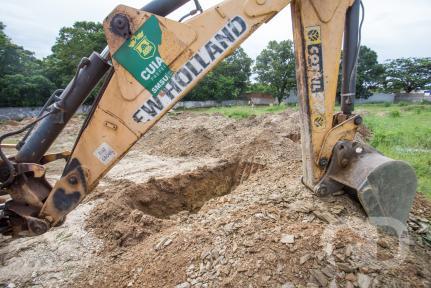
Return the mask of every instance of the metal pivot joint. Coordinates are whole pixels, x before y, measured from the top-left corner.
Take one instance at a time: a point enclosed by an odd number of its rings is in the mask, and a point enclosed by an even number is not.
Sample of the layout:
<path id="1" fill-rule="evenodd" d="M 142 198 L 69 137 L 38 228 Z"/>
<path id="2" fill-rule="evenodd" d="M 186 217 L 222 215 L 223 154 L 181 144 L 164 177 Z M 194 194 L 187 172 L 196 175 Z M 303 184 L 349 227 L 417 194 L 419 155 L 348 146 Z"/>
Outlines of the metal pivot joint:
<path id="1" fill-rule="evenodd" d="M 129 20 L 127 16 L 122 14 L 117 14 L 112 18 L 111 23 L 111 31 L 115 34 L 121 37 L 128 39 L 131 37 L 132 33 L 130 28 L 130 24 Z"/>

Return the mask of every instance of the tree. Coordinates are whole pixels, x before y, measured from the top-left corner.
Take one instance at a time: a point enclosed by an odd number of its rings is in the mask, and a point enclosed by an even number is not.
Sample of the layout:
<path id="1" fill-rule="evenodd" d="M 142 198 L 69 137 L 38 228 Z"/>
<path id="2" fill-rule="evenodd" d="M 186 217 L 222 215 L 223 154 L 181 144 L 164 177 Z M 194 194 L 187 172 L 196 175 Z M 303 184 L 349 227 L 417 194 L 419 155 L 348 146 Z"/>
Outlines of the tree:
<path id="1" fill-rule="evenodd" d="M 249 93 L 272 93 L 273 91 L 271 86 L 265 84 L 259 83 L 253 83 L 249 85 L 247 91 Z"/>
<path id="2" fill-rule="evenodd" d="M 356 98 L 367 98 L 372 95 L 373 91 L 384 87 L 385 70 L 384 66 L 378 63 L 378 57 L 377 53 L 373 50 L 366 46 L 361 46 L 360 48 L 358 64 L 357 70 L 356 87 Z M 337 94 L 337 98 L 341 94 L 342 77 L 342 61 L 341 59 Z"/>
<path id="3" fill-rule="evenodd" d="M 271 92 L 279 101 L 280 104 L 283 98 L 287 95 L 290 90 L 296 88 L 296 78 L 295 57 L 293 47 L 293 42 L 289 40 L 279 42 L 275 41 L 270 41 L 266 49 L 264 49 L 256 59 L 256 64 L 253 71 L 257 74 L 257 82 L 271 87 Z"/>
<path id="4" fill-rule="evenodd" d="M 253 61 L 247 54 L 244 49 L 240 47 L 230 56 L 226 58 L 223 64 L 220 68 L 220 72 L 224 75 L 232 78 L 235 86 L 234 99 L 242 95 L 245 91 L 250 82 L 250 78 L 252 70 L 251 68 Z"/>
<path id="5" fill-rule="evenodd" d="M 76 71 L 78 64 L 83 57 L 87 57 L 94 51 L 100 52 L 106 45 L 106 42 L 102 24 L 93 22 L 84 22 L 77 22 L 71 27 L 65 27 L 61 29 L 54 45 L 52 48 L 52 54 L 44 60 L 46 76 L 55 84 L 57 88 L 63 88 L 71 81 Z"/>
<path id="6" fill-rule="evenodd" d="M 372 95 L 372 91 L 383 87 L 385 71 L 384 65 L 378 63 L 378 56 L 376 52 L 366 46 L 361 46 L 360 49 L 358 66 L 357 73 L 357 84 L 356 82 L 357 97 L 362 98 L 367 98 Z"/>
<path id="7" fill-rule="evenodd" d="M 34 54 L 11 42 L 10 38 L 4 33 L 5 25 L 0 22 L 0 106 L 28 106 L 41 105 L 54 89 L 53 85 L 46 77 L 42 76 L 42 62 L 34 57 Z"/>
<path id="8" fill-rule="evenodd" d="M 26 107 L 33 106 L 39 106 L 43 104 L 55 89 L 54 84 L 45 77 L 41 75 L 33 75 L 31 76 L 19 74 L 15 74 L 11 75 L 7 75 L 1 78 L 0 79 L 0 106 L 3 107 L 26 106 Z"/>
<path id="9" fill-rule="evenodd" d="M 0 77 L 3 77 L 5 75 L 9 75 L 19 73 L 27 73 L 30 71 L 34 72 L 35 69 L 39 69 L 41 62 L 34 57 L 34 53 L 30 52 L 15 44 L 11 42 L 10 38 L 4 33 L 5 25 L 0 21 Z"/>
<path id="10" fill-rule="evenodd" d="M 396 59 L 388 61 L 385 65 L 386 71 L 386 87 L 388 91 L 395 92 L 406 91 L 404 92 L 410 93 L 410 92 L 418 89 L 422 89 L 431 84 L 431 58 L 404 58 Z"/>
<path id="11" fill-rule="evenodd" d="M 235 99 L 242 95 L 245 91 L 248 85 L 251 74 L 251 66 L 253 61 L 242 48 L 238 48 L 234 53 L 223 61 L 212 71 L 186 96 L 185 100 L 194 101 L 217 100 L 217 101 Z"/>

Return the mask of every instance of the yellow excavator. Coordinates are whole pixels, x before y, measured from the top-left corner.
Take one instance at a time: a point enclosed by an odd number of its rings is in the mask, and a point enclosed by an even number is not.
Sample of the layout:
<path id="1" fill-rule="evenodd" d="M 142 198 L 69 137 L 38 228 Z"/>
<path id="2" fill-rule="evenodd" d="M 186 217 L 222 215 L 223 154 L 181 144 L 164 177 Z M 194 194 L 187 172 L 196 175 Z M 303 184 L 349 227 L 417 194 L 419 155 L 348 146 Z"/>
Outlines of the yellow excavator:
<path id="1" fill-rule="evenodd" d="M 195 8 L 177 22 L 164 17 L 191 1 L 189 0 L 153 0 L 140 10 L 122 5 L 118 6 L 104 20 L 103 25 L 108 45 L 102 53 L 94 53 L 80 62 L 75 77 L 65 89 L 56 91 L 48 100 L 38 118 L 22 129 L 0 136 L 0 144 L 4 139 L 23 133 L 23 139 L 13 147 L 17 150 L 15 156 L 6 156 L 4 151 L 9 145 L 1 145 L 0 180 L 2 197 L 6 199 L 0 206 L 0 233 L 17 237 L 39 235 L 62 223 L 67 215 L 96 187 L 99 181 L 132 147 L 144 135 L 221 61 L 228 56 L 257 29 L 290 4 L 293 24 L 298 92 L 300 107 L 303 166 L 303 184 L 319 196 L 331 195 L 344 189 L 357 198 L 372 223 L 383 227 L 406 221 L 416 193 L 417 183 L 415 172 L 407 163 L 387 158 L 371 147 L 355 140 L 355 136 L 364 119 L 353 113 L 354 108 L 356 73 L 364 11 L 361 0 L 226 0 L 204 11 L 197 0 L 193 0 Z M 104 82 L 71 151 L 53 154 L 46 153 L 79 107 L 99 82 Z M 66 164 L 62 175 L 52 188 L 45 178 L 46 163 L 65 158 Z M 341 100 L 341 111 L 335 112 L 337 84 L 342 47 L 343 48 Z"/>

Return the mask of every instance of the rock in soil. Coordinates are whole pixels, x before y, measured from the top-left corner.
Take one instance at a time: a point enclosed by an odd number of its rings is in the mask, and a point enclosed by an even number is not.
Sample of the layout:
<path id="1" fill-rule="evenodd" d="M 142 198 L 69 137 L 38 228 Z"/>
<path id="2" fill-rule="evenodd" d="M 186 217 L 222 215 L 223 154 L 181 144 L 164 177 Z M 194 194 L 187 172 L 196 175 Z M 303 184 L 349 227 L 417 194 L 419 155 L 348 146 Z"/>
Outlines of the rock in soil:
<path id="1" fill-rule="evenodd" d="M 18 287 L 126 287 L 283 287 L 352 287 L 356 285 L 362 288 L 383 287 L 428 287 L 431 280 L 431 248 L 424 244 L 429 233 L 423 229 L 431 216 L 431 206 L 425 198 L 418 194 L 409 223 L 412 245 L 407 247 L 391 236 L 383 237 L 390 249 L 378 247 L 379 232 L 367 222 L 363 210 L 355 200 L 346 195 L 327 198 L 318 198 L 301 184 L 302 166 L 300 139 L 299 112 L 288 110 L 284 113 L 258 116 L 238 120 L 217 114 L 205 114 L 193 112 L 171 113 L 157 124 L 107 175 L 98 186 L 68 218 L 63 226 L 56 228 L 44 235 L 32 238 L 11 239 L 3 237 L 0 241 L 0 284 Z M 84 120 L 80 117 L 73 119 L 51 151 L 62 151 L 73 146 L 75 136 Z M 49 166 L 48 179 L 52 184 L 61 174 L 65 162 L 55 162 Z M 15 123 L 6 122 L 0 126 L 2 132 L 24 126 L 30 119 Z M 396 254 L 400 247 L 406 248 L 399 259 Z"/>

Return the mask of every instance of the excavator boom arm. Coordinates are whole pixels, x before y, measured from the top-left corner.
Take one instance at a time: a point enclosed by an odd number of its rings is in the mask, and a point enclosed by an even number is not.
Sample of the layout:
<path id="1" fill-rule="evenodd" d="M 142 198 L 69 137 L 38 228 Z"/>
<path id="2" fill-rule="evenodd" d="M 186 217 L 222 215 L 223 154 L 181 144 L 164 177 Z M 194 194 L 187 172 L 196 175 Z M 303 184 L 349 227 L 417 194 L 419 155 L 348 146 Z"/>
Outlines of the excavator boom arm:
<path id="1" fill-rule="evenodd" d="M 269 21 L 292 1 L 288 0 L 226 0 L 185 22 L 178 22 L 162 17 L 189 1 L 174 1 L 158 0 L 150 3 L 142 11 L 120 4 L 103 22 L 108 47 L 101 55 L 95 53 L 81 62 L 77 74 L 58 101 L 53 104 L 50 115 L 45 115 L 30 137 L 21 143 L 21 149 L 15 158 L 5 161 L 9 170 L 20 167 L 21 173 L 9 173 L 5 189 L 12 197 L 5 208 L 11 216 L 8 224 L 14 235 L 27 231 L 32 235 L 46 232 L 49 228 L 62 222 L 65 216 L 77 206 L 111 168 L 122 159 L 138 140 L 146 133 L 220 62 L 229 55 L 260 26 Z M 416 183 L 410 167 L 387 158 L 371 157 L 378 152 L 353 142 L 357 129 L 362 122 L 360 117 L 352 114 L 352 100 L 355 92 L 353 87 L 358 50 L 358 21 L 360 0 L 293 0 L 292 7 L 298 90 L 301 110 L 304 174 L 303 183 L 318 194 L 325 195 L 345 187 L 355 189 L 367 214 L 393 216 L 403 222 L 411 205 Z M 107 74 L 105 83 L 81 131 L 68 160 L 61 179 L 52 188 L 45 180 L 41 163 L 47 159 L 44 155 L 61 130 L 98 81 Z M 393 166 L 392 172 L 410 174 L 408 184 L 396 188 L 405 190 L 403 197 L 397 197 L 380 187 L 375 189 L 370 177 L 381 177 L 393 187 L 399 184 L 392 181 L 388 175 L 381 172 L 383 165 Z M 348 71 L 343 79 L 343 112 L 334 114 L 342 40 L 345 30 L 345 65 Z M 196 0 L 196 8 L 190 15 L 202 10 Z M 396 204 L 388 208 L 384 202 L 389 200 Z M 364 165 L 362 158 L 373 159 Z M 356 176 L 358 181 L 350 181 Z"/>

